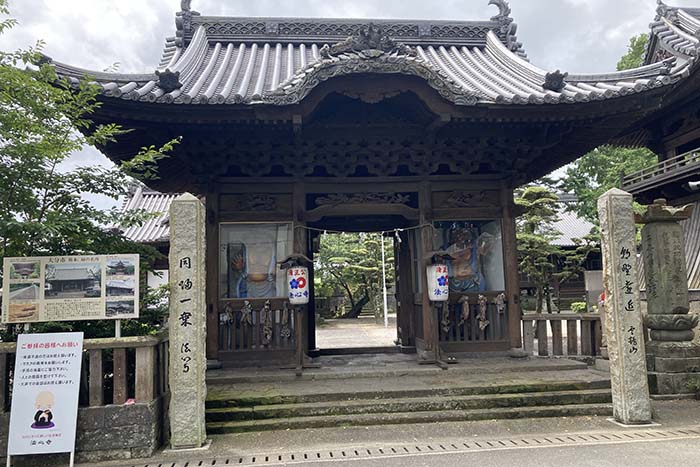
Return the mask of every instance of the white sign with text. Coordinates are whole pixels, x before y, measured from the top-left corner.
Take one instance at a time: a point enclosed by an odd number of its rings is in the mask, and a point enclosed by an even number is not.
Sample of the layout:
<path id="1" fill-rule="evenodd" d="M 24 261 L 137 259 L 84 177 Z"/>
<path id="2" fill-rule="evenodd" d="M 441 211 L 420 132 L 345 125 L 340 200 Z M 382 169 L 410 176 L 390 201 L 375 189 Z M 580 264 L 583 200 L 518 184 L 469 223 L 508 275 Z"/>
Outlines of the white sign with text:
<path id="1" fill-rule="evenodd" d="M 78 403 L 80 383 L 83 341 L 83 333 L 58 333 L 54 334 L 21 334 L 18 339 L 15 366 L 8 446 L 8 456 L 73 452 L 75 444 Z"/>

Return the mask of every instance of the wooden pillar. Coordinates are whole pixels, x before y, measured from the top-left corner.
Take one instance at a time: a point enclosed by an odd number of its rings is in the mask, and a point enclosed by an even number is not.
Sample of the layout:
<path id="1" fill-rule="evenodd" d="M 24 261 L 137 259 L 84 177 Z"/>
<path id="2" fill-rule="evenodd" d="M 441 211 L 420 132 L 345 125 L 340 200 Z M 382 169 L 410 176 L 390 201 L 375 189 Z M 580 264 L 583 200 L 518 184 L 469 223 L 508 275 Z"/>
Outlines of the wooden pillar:
<path id="1" fill-rule="evenodd" d="M 0 413 L 4 413 L 8 398 L 9 392 L 9 384 L 7 363 L 8 361 L 8 354 L 0 353 Z"/>
<path id="2" fill-rule="evenodd" d="M 103 382 L 104 378 L 103 363 L 103 353 L 101 349 L 95 349 L 93 350 L 89 350 L 89 405 L 92 407 L 104 405 L 104 397 Z"/>
<path id="3" fill-rule="evenodd" d="M 207 329 L 206 352 L 207 360 L 218 360 L 220 347 L 219 338 L 219 255 L 219 192 L 214 188 L 206 196 L 206 276 L 207 274 L 206 287 L 207 317 L 206 323 Z"/>
<path id="4" fill-rule="evenodd" d="M 579 321 L 575 320 L 567 320 L 567 356 L 573 356 L 578 355 L 578 325 Z"/>
<path id="5" fill-rule="evenodd" d="M 520 291 L 520 283 L 516 232 L 514 196 L 512 188 L 502 188 L 501 194 L 503 209 L 503 217 L 502 228 L 504 255 L 505 280 L 506 284 L 506 294 L 508 302 L 508 334 L 511 348 L 517 349 L 522 347 L 521 324 Z"/>
<path id="6" fill-rule="evenodd" d="M 434 250 L 433 241 L 433 230 L 430 225 L 433 221 L 432 208 L 432 196 L 430 182 L 421 182 L 419 192 L 420 224 L 425 226 L 420 229 L 420 236 L 422 247 L 422 257 L 418 263 L 420 266 L 419 274 L 422 285 L 422 320 L 424 349 L 419 349 L 418 355 L 420 360 L 428 362 L 437 360 L 437 346 L 440 342 L 436 342 L 437 322 L 436 311 L 429 299 L 426 270 L 428 263 L 427 254 Z M 423 350 L 422 356 L 420 350 Z"/>
<path id="7" fill-rule="evenodd" d="M 554 356 L 563 356 L 563 345 L 562 321 L 556 320 L 551 321 L 552 330 L 553 352 L 552 352 Z"/>
<path id="8" fill-rule="evenodd" d="M 122 348 L 113 350 L 113 404 L 120 405 L 127 401 L 127 354 L 126 349 Z"/>
<path id="9" fill-rule="evenodd" d="M 410 243 L 410 237 L 407 232 L 400 232 L 401 243 L 395 242 L 395 263 L 396 267 L 395 272 L 397 294 L 396 298 L 399 305 L 397 311 L 397 325 L 401 330 L 400 336 L 402 347 L 410 347 L 415 346 L 414 311 L 414 296 L 412 276 L 412 267 L 409 241 Z"/>
<path id="10" fill-rule="evenodd" d="M 306 200 L 304 184 L 298 181 L 294 183 L 293 192 L 293 218 L 294 220 L 293 249 L 292 253 L 299 254 L 308 255 L 308 245 L 309 237 L 305 228 L 298 228 L 306 226 L 305 220 Z M 312 338 L 310 330 L 315 330 L 315 311 L 308 305 L 302 307 L 303 311 L 301 314 L 302 321 L 294 324 L 300 326 L 302 333 L 303 351 L 306 352 L 311 348 L 312 340 L 315 347 L 315 332 Z M 310 323 L 313 319 L 314 323 Z"/>
<path id="11" fill-rule="evenodd" d="M 150 346 L 136 349 L 136 354 L 135 397 L 137 402 L 149 402 L 153 400 L 155 396 L 155 347 Z"/>

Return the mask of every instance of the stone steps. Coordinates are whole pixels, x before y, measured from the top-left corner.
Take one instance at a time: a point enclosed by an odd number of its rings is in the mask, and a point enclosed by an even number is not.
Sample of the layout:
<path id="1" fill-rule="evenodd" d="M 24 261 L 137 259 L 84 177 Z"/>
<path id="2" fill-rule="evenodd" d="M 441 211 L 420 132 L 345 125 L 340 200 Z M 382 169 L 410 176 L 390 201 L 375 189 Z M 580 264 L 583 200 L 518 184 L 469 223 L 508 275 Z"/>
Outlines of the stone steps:
<path id="1" fill-rule="evenodd" d="M 252 420 L 284 419 L 306 417 L 338 416 L 368 414 L 383 414 L 481 410 L 486 409 L 595 404 L 611 403 L 611 391 L 604 389 L 593 390 L 502 394 L 485 394 L 466 396 L 444 397 L 439 396 L 395 399 L 361 400 L 350 400 L 340 403 L 332 401 L 289 404 L 263 405 L 252 407 L 231 407 L 207 410 L 207 422 L 226 422 Z"/>
<path id="2" fill-rule="evenodd" d="M 587 381 L 569 380 L 538 382 L 528 381 L 505 383 L 496 383 L 489 381 L 479 384 L 465 384 L 456 386 L 432 387 L 419 389 L 406 387 L 401 389 L 382 389 L 378 390 L 366 389 L 345 391 L 334 386 L 329 389 L 322 388 L 306 394 L 295 393 L 291 390 L 287 393 L 275 391 L 271 393 L 260 392 L 256 393 L 244 392 L 234 389 L 225 389 L 210 386 L 206 405 L 207 409 L 244 408 L 273 405 L 366 400 L 388 400 L 412 398 L 441 397 L 451 397 L 504 394 L 509 395 L 528 393 L 596 390 L 597 389 L 610 390 L 610 379 L 602 379 Z M 372 387 L 368 384 L 360 386 Z"/>
<path id="3" fill-rule="evenodd" d="M 431 379 L 410 377 L 396 378 L 382 382 L 373 378 L 356 380 L 280 383 L 273 385 L 240 386 L 216 385 L 210 386 L 206 415 L 208 432 L 214 434 L 293 429 L 450 421 L 591 415 L 611 415 L 610 379 L 595 373 L 584 373 L 577 370 L 570 371 L 498 376 L 474 376 L 470 379 L 446 377 Z"/>
<path id="4" fill-rule="evenodd" d="M 207 424 L 207 433 L 212 434 L 224 434 L 263 431 L 335 427 L 344 426 L 362 426 L 446 422 L 534 418 L 589 416 L 608 416 L 612 414 L 612 404 L 578 404 L 551 406 L 517 407 L 465 410 L 452 410 L 388 413 L 333 415 L 310 417 L 299 417 L 276 419 L 253 420 L 226 422 L 211 422 Z"/>
<path id="5" fill-rule="evenodd" d="M 381 365 L 357 368 L 350 366 L 335 369 L 335 361 L 347 358 L 357 359 L 365 357 L 361 355 L 353 355 L 349 357 L 338 356 L 325 358 L 321 360 L 326 368 L 306 370 L 300 378 L 293 371 L 287 372 L 282 372 L 278 370 L 251 370 L 243 371 L 239 369 L 223 370 L 207 373 L 207 385 L 228 385 L 311 381 L 365 379 L 374 378 L 380 379 L 412 376 L 419 377 L 424 376 L 428 377 L 442 375 L 445 371 L 435 366 L 421 366 L 415 365 L 415 355 L 398 355 L 406 363 L 410 361 L 409 365 L 395 364 Z M 585 363 L 567 359 L 557 360 L 533 360 L 524 362 L 511 359 L 506 359 L 494 365 L 486 361 L 463 359 L 460 364 L 449 368 L 449 375 L 459 378 L 480 375 L 515 373 L 528 373 L 541 372 L 583 370 L 588 368 Z"/>

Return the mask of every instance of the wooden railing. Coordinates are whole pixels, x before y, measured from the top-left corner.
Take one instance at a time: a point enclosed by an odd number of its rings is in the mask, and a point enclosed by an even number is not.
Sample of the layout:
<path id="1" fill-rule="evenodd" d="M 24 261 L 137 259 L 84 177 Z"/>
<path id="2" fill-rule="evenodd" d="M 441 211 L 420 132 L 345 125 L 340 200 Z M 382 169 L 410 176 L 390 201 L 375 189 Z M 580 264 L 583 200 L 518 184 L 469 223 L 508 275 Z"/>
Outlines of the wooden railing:
<path id="1" fill-rule="evenodd" d="M 507 304 L 502 296 L 503 304 L 500 308 L 497 303 L 502 293 L 484 293 L 482 294 L 466 294 L 451 296 L 446 308 L 438 307 L 438 317 L 439 337 L 441 343 L 462 342 L 468 343 L 490 341 L 499 341 L 507 339 L 507 327 L 508 317 Z M 486 311 L 485 316 L 481 316 L 481 308 L 480 299 L 482 295 L 486 300 Z M 464 299 L 468 299 L 469 312 L 466 313 Z M 445 308 L 449 313 L 446 320 L 444 314 Z"/>
<path id="2" fill-rule="evenodd" d="M 136 402 L 150 402 L 167 392 L 168 382 L 168 359 L 169 345 L 167 334 L 155 336 L 98 339 L 85 339 L 79 399 L 82 406 L 101 406 L 111 404 L 123 404 L 132 398 Z M 11 384 L 14 378 L 14 355 L 16 351 L 16 343 L 0 343 L 0 412 L 8 411 L 11 397 Z"/>
<path id="3" fill-rule="evenodd" d="M 243 311 L 245 301 L 241 300 L 233 300 L 220 302 L 219 325 L 219 347 L 221 351 L 230 352 L 285 350 L 295 350 L 295 333 L 296 319 L 294 311 L 284 300 L 275 299 L 270 301 L 270 308 L 265 310 L 266 299 L 250 299 L 251 312 Z"/>
<path id="4" fill-rule="evenodd" d="M 602 342 L 602 331 L 600 315 L 591 313 L 582 314 L 564 313 L 562 314 L 526 314 L 522 316 L 523 334 L 523 343 L 525 351 L 535 356 L 599 356 Z"/>
<path id="5" fill-rule="evenodd" d="M 700 168 L 700 148 L 664 161 L 635 173 L 624 177 L 622 181 L 622 188 L 627 191 L 634 192 L 645 185 L 650 184 L 655 184 L 669 178 L 673 178 L 683 173 L 698 171 Z"/>

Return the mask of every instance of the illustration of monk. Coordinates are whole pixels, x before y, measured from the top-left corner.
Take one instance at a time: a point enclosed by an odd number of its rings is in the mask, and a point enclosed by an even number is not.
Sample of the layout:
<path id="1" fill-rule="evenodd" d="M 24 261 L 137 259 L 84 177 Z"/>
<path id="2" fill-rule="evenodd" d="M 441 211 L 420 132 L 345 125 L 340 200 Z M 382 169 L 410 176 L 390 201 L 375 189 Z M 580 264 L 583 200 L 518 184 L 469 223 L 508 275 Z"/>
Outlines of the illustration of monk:
<path id="1" fill-rule="evenodd" d="M 54 427 L 52 410 L 55 403 L 55 399 L 53 393 L 46 391 L 42 391 L 36 396 L 35 403 L 35 407 L 37 410 L 34 416 L 34 422 L 30 427 L 34 429 L 48 429 Z"/>

